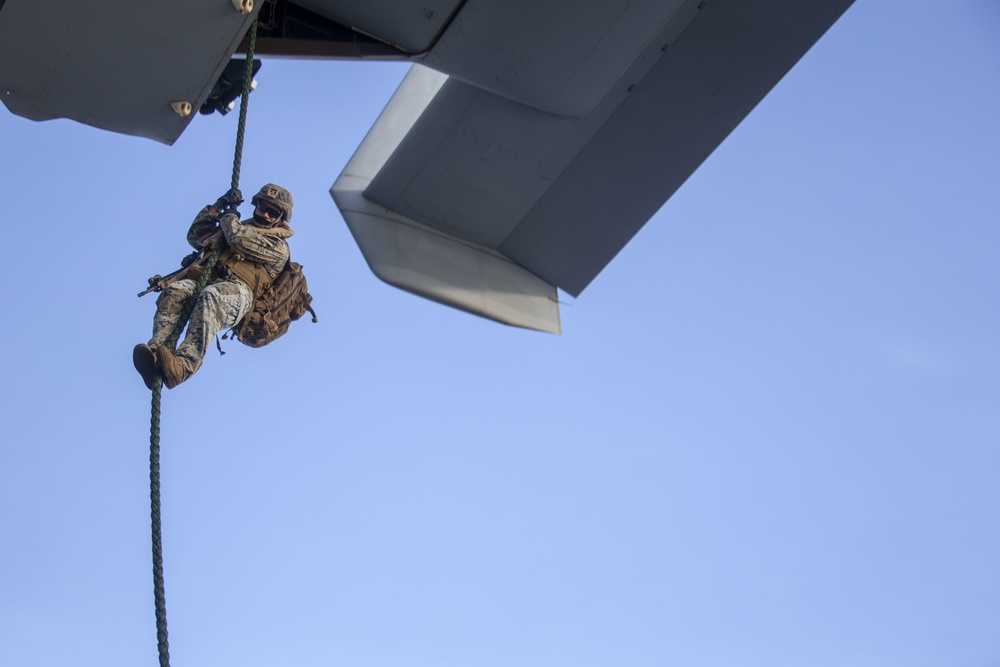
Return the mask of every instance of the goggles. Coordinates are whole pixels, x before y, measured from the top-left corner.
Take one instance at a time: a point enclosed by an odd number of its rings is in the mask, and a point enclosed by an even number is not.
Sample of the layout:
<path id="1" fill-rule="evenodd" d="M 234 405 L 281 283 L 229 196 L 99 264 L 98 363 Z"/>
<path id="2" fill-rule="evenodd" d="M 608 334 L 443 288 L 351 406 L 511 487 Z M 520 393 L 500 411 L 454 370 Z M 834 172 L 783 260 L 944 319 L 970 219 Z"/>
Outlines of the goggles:
<path id="1" fill-rule="evenodd" d="M 273 218 L 279 218 L 283 217 L 283 211 L 279 208 L 263 200 L 259 200 L 256 206 L 256 210 L 259 210 L 260 212 Z"/>

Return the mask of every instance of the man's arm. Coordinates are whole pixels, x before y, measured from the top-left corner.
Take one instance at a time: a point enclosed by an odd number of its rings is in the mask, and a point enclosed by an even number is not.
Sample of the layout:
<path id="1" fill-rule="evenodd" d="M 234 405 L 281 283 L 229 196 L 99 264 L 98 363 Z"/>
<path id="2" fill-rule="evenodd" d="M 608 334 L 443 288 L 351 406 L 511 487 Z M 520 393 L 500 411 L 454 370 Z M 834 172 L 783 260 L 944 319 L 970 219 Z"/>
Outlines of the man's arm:
<path id="1" fill-rule="evenodd" d="M 188 231 L 187 236 L 188 243 L 194 248 L 198 250 L 202 249 L 210 239 L 219 232 L 219 212 L 214 206 L 210 205 L 205 207 L 197 214 Z"/>
<path id="2" fill-rule="evenodd" d="M 197 215 L 188 232 L 187 239 L 190 245 L 199 251 L 219 233 L 219 219 L 222 211 L 230 208 L 234 208 L 244 201 L 240 190 L 234 187 L 217 199 L 215 203 L 204 207 Z"/>

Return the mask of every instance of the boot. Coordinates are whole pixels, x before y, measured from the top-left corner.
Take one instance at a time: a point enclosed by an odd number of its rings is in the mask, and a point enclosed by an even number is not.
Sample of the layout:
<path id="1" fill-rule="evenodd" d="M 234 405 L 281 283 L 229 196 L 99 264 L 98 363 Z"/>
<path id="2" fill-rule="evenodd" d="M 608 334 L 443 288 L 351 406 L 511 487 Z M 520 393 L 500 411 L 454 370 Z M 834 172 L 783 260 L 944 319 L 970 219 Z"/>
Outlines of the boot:
<path id="1" fill-rule="evenodd" d="M 157 352 L 156 346 L 151 346 L 144 344 L 137 344 L 133 350 L 133 364 L 141 376 L 147 388 L 151 390 L 156 386 L 156 383 L 159 379 Z"/>
<path id="2" fill-rule="evenodd" d="M 172 351 L 166 346 L 158 349 L 157 354 L 160 370 L 164 383 L 168 389 L 172 389 L 186 380 L 186 370 L 182 360 L 174 355 Z"/>

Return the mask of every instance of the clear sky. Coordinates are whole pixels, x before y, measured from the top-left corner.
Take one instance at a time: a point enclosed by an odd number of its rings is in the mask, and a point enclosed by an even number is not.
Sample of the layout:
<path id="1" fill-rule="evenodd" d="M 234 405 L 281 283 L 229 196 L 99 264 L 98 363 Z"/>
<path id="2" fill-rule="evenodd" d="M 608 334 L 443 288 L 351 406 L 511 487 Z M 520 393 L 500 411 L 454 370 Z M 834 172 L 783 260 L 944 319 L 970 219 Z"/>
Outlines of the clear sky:
<path id="1" fill-rule="evenodd" d="M 1000 251 L 1000 4 L 995 0 L 859 0 L 584 292 L 563 309 L 561 337 L 504 327 L 391 289 L 371 275 L 327 191 L 407 70 L 402 64 L 266 61 L 251 103 L 242 184 L 245 193 L 273 180 L 295 193 L 293 256 L 305 266 L 321 323 L 299 322 L 283 340 L 257 351 L 226 341 L 191 382 L 164 394 L 162 426 L 163 533 L 171 659 L 176 666 L 515 667 L 681 666 L 996 667 L 1000 664 L 1000 334 Z M 112 667 L 157 664 L 149 538 L 148 453 L 149 394 L 131 365 L 131 348 L 148 337 L 154 297 L 135 298 L 151 274 L 168 272 L 188 250 L 183 237 L 193 214 L 229 186 L 236 117 L 198 117 L 172 148 L 63 121 L 32 123 L 0 109 L 0 164 L 5 216 L 0 270 L 6 290 L 0 480 L 0 666 Z"/>

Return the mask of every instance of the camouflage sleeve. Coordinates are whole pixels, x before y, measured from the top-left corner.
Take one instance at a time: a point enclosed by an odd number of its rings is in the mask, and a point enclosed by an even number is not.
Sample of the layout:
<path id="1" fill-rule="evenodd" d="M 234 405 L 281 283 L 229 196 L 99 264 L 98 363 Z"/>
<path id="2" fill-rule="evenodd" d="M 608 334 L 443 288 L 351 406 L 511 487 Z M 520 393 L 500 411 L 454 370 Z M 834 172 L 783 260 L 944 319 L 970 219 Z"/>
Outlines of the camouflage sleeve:
<path id="1" fill-rule="evenodd" d="M 219 229 L 218 222 L 219 218 L 218 213 L 214 207 L 210 206 L 206 206 L 197 214 L 188 231 L 187 236 L 188 243 L 194 248 L 200 250 L 211 237 L 218 233 Z"/>
<path id="2" fill-rule="evenodd" d="M 222 217 L 220 225 L 229 245 L 245 259 L 263 265 L 272 277 L 276 276 L 284 267 L 290 256 L 289 246 L 285 240 L 277 236 L 258 233 L 249 225 L 244 225 L 235 215 L 227 215 Z"/>

